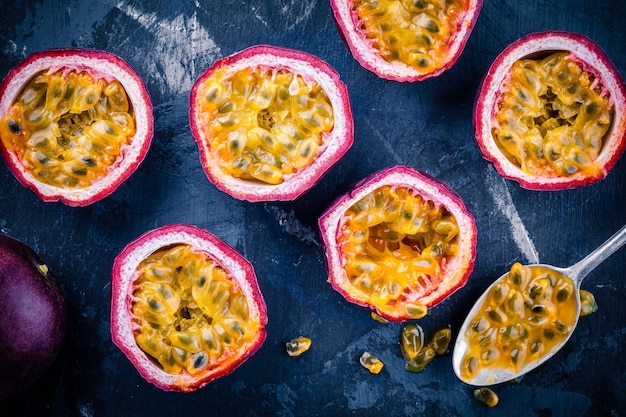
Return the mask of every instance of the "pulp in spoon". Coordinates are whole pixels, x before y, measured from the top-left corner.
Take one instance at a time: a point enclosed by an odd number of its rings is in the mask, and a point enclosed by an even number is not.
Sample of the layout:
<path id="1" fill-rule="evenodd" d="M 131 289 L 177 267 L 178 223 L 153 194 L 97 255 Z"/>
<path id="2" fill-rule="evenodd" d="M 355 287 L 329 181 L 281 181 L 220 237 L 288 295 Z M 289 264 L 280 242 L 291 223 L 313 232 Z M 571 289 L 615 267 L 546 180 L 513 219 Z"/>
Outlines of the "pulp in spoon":
<path id="1" fill-rule="evenodd" d="M 544 266 L 524 266 L 515 262 L 510 272 L 503 280 L 492 287 L 480 308 L 471 321 L 465 335 L 468 346 L 461 363 L 461 379 L 470 380 L 481 372 L 499 369 L 512 373 L 518 373 L 527 365 L 538 361 L 554 347 L 565 341 L 573 329 L 576 322 L 578 310 L 577 303 L 578 292 L 574 283 L 569 277 Z"/>

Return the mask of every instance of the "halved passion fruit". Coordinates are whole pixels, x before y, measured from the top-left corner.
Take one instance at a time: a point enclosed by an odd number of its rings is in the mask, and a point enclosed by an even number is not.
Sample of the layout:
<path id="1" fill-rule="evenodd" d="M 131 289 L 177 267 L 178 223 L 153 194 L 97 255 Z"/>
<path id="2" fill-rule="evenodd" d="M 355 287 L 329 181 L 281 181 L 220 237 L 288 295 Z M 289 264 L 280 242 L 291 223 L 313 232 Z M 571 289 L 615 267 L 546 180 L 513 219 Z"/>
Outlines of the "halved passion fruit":
<path id="1" fill-rule="evenodd" d="M 266 337 L 267 311 L 252 265 L 233 249 L 207 231 L 189 225 L 175 224 L 150 231 L 129 244 L 115 259 L 112 276 L 111 330 L 113 342 L 122 350 L 144 379 L 164 390 L 193 391 L 232 371 L 259 349 Z"/>
<path id="2" fill-rule="evenodd" d="M 440 181 L 406 166 L 395 166 L 378 172 L 361 181 L 353 190 L 337 199 L 321 216 L 319 224 L 324 244 L 331 285 L 349 301 L 373 309 L 381 316 L 389 320 L 398 321 L 421 318 L 426 314 L 427 310 L 443 300 L 465 284 L 474 266 L 477 229 L 473 217 L 457 194 Z"/>
<path id="3" fill-rule="evenodd" d="M 218 61 L 198 79 L 191 90 L 190 105 L 190 126 L 199 148 L 202 165 L 208 177 L 217 187 L 236 198 L 251 201 L 270 201 L 293 200 L 308 190 L 343 156 L 353 143 L 353 121 L 347 89 L 337 74 L 328 64 L 307 53 L 278 47 L 261 45 L 250 48 Z"/>
<path id="4" fill-rule="evenodd" d="M 437 76 L 454 65 L 464 48 L 479 15 L 483 0 L 329 0 L 338 26 L 354 58 L 365 68 L 382 78 L 405 82 L 414 82 Z"/>
<path id="5" fill-rule="evenodd" d="M 45 201 L 60 201 L 71 206 L 85 206 L 103 198 L 111 193 L 132 174 L 146 154 L 153 136 L 153 120 L 151 100 L 141 78 L 127 63 L 117 56 L 103 51 L 75 49 L 54 49 L 34 53 L 9 72 L 0 86 L 0 149 L 10 170 L 23 185 L 33 190 Z"/>
<path id="6" fill-rule="evenodd" d="M 478 94 L 474 112 L 475 132 L 478 144 L 486 159 L 492 161 L 498 172 L 506 178 L 516 180 L 524 188 L 536 190 L 553 190 L 573 188 L 593 183 L 603 179 L 614 166 L 626 147 L 626 91 L 623 80 L 618 71 L 598 45 L 584 36 L 572 33 L 551 31 L 530 34 L 513 43 L 498 56 L 486 74 Z"/>

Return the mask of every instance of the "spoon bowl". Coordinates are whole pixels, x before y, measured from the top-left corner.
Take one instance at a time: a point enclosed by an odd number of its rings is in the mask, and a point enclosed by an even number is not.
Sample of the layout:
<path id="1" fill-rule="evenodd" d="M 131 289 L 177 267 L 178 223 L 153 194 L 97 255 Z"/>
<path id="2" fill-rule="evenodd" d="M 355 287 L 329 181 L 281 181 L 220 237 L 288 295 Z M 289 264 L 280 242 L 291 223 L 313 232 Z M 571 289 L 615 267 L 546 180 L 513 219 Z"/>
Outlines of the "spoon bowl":
<path id="1" fill-rule="evenodd" d="M 463 382 L 476 386 L 490 386 L 515 379 L 535 369 L 556 354 L 570 338 L 578 322 L 581 308 L 579 292 L 582 281 L 591 271 L 626 243 L 626 224 L 619 231 L 579 262 L 567 268 L 562 268 L 544 264 L 535 264 L 530 266 L 534 268 L 544 268 L 555 272 L 571 279 L 575 288 L 575 316 L 574 321 L 565 337 L 544 352 L 536 359 L 517 369 L 495 366 L 483 367 L 477 370 L 469 377 L 462 372 L 464 358 L 470 347 L 470 341 L 467 335 L 474 319 L 482 308 L 485 301 L 491 293 L 492 289 L 508 278 L 510 271 L 504 274 L 492 283 L 478 299 L 468 314 L 459 331 L 454 347 L 452 361 L 454 372 Z"/>

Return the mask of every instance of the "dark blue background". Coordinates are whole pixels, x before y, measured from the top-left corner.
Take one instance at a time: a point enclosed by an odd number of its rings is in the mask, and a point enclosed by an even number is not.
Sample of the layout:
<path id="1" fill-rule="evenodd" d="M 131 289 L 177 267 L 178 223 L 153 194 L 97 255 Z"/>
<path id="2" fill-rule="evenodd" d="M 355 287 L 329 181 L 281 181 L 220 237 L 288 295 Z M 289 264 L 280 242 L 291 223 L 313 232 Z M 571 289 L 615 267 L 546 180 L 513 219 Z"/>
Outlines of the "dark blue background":
<path id="1" fill-rule="evenodd" d="M 28 392 L 0 404 L 2 416 L 279 416 L 584 416 L 626 416 L 626 368 L 623 347 L 626 341 L 626 249 L 616 254 L 595 271 L 584 284 L 600 303 L 598 313 L 583 319 L 568 345 L 551 361 L 516 384 L 496 387 L 501 404 L 490 410 L 474 401 L 471 388 L 455 378 L 449 355 L 438 359 L 422 374 L 406 373 L 397 343 L 401 324 L 380 324 L 371 319 L 368 310 L 348 303 L 329 286 L 316 219 L 332 200 L 366 175 L 389 165 L 406 164 L 438 177 L 461 195 L 476 218 L 479 232 L 476 267 L 466 287 L 429 312 L 420 323 L 428 333 L 449 324 L 455 332 L 479 293 L 515 261 L 552 263 L 566 266 L 578 261 L 626 222 L 626 161 L 623 157 L 609 176 L 598 184 L 570 191 L 531 192 L 499 177 L 478 151 L 472 129 L 472 106 L 480 80 L 495 56 L 509 43 L 530 32 L 553 29 L 581 32 L 599 43 L 620 70 L 626 74 L 626 2 L 611 0 L 585 2 L 578 0 L 486 0 L 471 39 L 456 65 L 438 78 L 411 85 L 382 80 L 360 67 L 349 53 L 338 32 L 326 0 L 229 0 L 161 1 L 116 0 L 4 1 L 0 7 L 0 75 L 34 51 L 67 46 L 104 49 L 122 56 L 143 76 L 154 102 L 155 136 L 147 158 L 134 175 L 111 196 L 86 208 L 74 208 L 42 202 L 15 180 L 4 164 L 0 162 L 0 230 L 29 244 L 45 259 L 63 287 L 70 310 L 69 332 L 64 350 L 49 372 Z M 258 353 L 233 373 L 192 394 L 166 393 L 145 382 L 111 341 L 109 331 L 110 273 L 114 257 L 127 243 L 149 229 L 178 221 L 206 228 L 238 250 L 254 264 L 269 310 L 268 339 Z M 217 191 L 203 173 L 187 119 L 188 92 L 195 78 L 217 59 L 258 43 L 286 46 L 315 54 L 335 67 L 349 88 L 354 112 L 355 145 L 312 190 L 293 203 L 245 203 Z M 284 342 L 301 334 L 313 339 L 310 351 L 296 359 L 284 353 Z M 357 359 L 365 349 L 375 354 L 386 364 L 380 375 L 372 375 L 360 366 Z"/>

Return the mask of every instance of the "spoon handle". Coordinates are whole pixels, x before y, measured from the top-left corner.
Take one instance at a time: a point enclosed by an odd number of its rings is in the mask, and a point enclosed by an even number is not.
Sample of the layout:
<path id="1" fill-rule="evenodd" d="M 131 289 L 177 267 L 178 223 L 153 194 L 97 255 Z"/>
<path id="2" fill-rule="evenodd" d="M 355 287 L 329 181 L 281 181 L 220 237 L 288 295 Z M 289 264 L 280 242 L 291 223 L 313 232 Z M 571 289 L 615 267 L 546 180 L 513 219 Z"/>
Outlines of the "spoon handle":
<path id="1" fill-rule="evenodd" d="M 626 242 L 626 224 L 622 228 L 597 248 L 584 258 L 569 268 L 569 277 L 579 285 L 587 275 L 601 263 L 623 246 Z"/>

